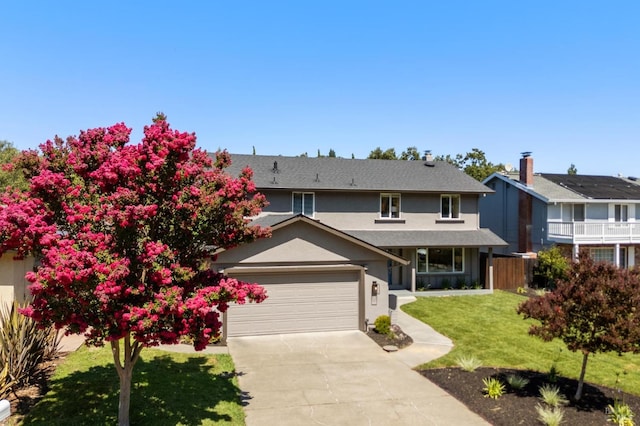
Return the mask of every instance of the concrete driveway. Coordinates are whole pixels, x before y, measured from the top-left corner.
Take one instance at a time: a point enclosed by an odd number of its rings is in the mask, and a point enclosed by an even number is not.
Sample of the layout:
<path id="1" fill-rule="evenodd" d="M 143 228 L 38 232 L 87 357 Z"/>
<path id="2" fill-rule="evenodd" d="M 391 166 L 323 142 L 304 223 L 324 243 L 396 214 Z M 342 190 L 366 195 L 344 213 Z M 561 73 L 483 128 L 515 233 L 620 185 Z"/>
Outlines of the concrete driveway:
<path id="1" fill-rule="evenodd" d="M 451 396 L 383 350 L 362 332 L 349 331 L 232 338 L 228 339 L 228 348 L 236 366 L 240 387 L 244 395 L 247 426 L 266 425 L 445 425 L 484 425 L 488 424 Z"/>

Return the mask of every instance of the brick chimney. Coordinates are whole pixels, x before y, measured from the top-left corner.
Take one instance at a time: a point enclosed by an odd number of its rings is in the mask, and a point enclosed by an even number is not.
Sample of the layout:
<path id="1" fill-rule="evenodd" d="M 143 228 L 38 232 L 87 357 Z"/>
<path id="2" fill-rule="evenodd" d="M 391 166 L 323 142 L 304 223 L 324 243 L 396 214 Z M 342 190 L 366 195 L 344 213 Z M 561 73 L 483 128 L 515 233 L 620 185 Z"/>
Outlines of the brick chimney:
<path id="1" fill-rule="evenodd" d="M 528 187 L 533 187 L 533 159 L 531 156 L 531 152 L 523 152 L 520 161 L 520 169 L 519 173 L 520 179 L 519 177 L 520 182 Z"/>
<path id="2" fill-rule="evenodd" d="M 518 199 L 518 252 L 523 253 L 528 253 L 532 251 L 532 228 L 533 198 L 530 194 L 520 189 Z M 530 152 L 523 152 L 520 161 L 520 182 L 528 187 L 533 187 L 533 159 Z"/>

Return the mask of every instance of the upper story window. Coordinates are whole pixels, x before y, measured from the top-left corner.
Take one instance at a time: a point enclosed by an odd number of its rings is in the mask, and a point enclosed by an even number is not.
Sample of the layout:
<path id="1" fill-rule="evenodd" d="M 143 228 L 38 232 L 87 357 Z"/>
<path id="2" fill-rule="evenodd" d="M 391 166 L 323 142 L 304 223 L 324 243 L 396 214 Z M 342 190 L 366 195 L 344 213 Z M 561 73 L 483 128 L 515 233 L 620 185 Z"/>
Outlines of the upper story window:
<path id="1" fill-rule="evenodd" d="M 614 210 L 615 222 L 627 222 L 628 220 L 628 205 L 623 205 L 617 204 L 614 206 Z"/>
<path id="2" fill-rule="evenodd" d="M 381 194 L 380 199 L 380 218 L 400 218 L 400 194 L 390 193 L 385 194 Z"/>
<path id="3" fill-rule="evenodd" d="M 456 194 L 441 195 L 441 219 L 460 219 L 460 195 Z"/>
<path id="4" fill-rule="evenodd" d="M 293 206 L 292 210 L 294 214 L 302 214 L 306 216 L 313 217 L 314 213 L 314 193 L 293 192 Z"/>
<path id="5" fill-rule="evenodd" d="M 573 221 L 576 222 L 584 222 L 585 220 L 585 205 L 583 204 L 574 204 L 573 207 Z"/>

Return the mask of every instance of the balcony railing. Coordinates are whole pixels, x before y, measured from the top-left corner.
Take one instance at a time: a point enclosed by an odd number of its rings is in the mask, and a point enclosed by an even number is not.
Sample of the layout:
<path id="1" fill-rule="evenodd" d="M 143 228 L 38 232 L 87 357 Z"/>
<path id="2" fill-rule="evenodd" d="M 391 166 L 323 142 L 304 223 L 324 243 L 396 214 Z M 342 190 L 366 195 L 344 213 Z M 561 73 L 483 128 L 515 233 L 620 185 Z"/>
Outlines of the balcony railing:
<path id="1" fill-rule="evenodd" d="M 640 243 L 640 222 L 548 222 L 548 239 L 554 241 L 562 242 L 581 243 Z"/>

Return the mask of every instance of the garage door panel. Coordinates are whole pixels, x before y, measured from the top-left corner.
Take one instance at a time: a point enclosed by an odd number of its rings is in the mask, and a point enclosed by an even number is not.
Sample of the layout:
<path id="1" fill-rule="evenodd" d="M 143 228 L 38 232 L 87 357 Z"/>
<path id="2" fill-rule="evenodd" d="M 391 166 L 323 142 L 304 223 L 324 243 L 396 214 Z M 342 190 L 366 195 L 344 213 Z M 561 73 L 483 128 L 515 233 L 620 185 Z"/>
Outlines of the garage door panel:
<path id="1" fill-rule="evenodd" d="M 237 277 L 245 281 L 259 282 L 267 291 L 268 297 L 262 304 L 230 305 L 227 315 L 227 337 L 238 336 L 321 331 L 353 330 L 359 328 L 359 290 L 358 273 L 351 271 L 347 273 L 294 275 L 281 274 L 262 277 Z"/>

